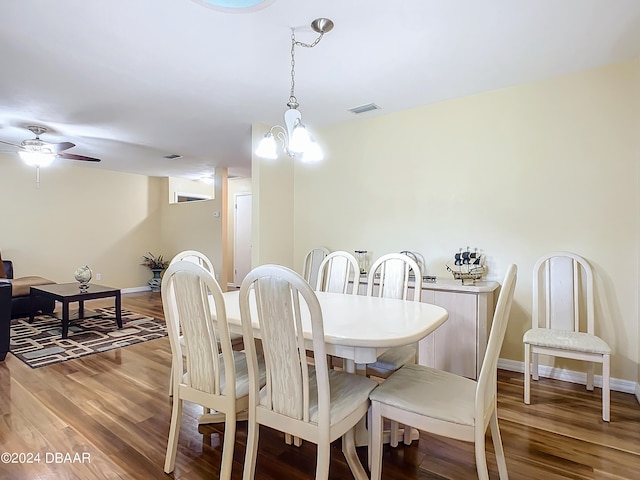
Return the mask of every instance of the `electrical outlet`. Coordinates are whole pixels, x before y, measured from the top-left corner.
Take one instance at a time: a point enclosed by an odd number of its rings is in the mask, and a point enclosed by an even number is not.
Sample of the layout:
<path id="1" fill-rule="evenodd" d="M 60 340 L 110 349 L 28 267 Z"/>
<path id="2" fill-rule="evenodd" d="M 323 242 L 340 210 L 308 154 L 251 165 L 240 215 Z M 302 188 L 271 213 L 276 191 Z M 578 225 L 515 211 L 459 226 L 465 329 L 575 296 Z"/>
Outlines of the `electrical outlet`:
<path id="1" fill-rule="evenodd" d="M 97 280 L 101 280 L 101 273 L 96 273 L 95 278 Z"/>

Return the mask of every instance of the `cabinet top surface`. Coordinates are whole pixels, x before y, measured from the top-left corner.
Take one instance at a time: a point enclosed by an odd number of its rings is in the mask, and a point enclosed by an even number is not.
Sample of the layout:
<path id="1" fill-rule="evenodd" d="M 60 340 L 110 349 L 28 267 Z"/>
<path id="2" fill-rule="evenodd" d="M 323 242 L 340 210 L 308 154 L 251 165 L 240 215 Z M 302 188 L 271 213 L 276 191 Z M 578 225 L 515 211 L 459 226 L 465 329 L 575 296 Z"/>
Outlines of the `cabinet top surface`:
<path id="1" fill-rule="evenodd" d="M 450 279 L 450 278 L 439 277 L 434 281 L 422 281 L 422 290 L 430 290 L 453 291 L 473 293 L 485 293 L 494 291 L 500 286 L 499 282 L 486 280 L 478 281 L 474 283 L 464 284 L 459 280 Z M 366 274 L 361 274 L 360 279 L 360 284 L 367 284 L 368 278 Z M 415 285 L 415 280 L 410 278 L 409 283 L 410 287 Z"/>

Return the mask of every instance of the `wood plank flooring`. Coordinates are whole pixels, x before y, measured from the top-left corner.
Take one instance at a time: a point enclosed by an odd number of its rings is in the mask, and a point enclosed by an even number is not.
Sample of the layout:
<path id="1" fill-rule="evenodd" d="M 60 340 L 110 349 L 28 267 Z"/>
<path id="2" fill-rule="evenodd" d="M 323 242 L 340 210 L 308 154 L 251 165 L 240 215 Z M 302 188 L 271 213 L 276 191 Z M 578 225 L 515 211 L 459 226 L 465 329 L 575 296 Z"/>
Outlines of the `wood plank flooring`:
<path id="1" fill-rule="evenodd" d="M 221 426 L 197 426 L 200 407 L 187 404 L 182 424 L 175 473 L 169 476 L 162 472 L 170 419 L 171 401 L 167 394 L 170 365 L 169 341 L 165 338 L 37 369 L 30 368 L 11 355 L 0 366 L 0 452 L 41 454 L 39 463 L 0 463 L 0 479 L 22 480 L 69 479 L 199 479 L 218 478 L 223 430 Z M 532 406 L 522 403 L 523 374 L 501 371 L 499 375 L 499 419 L 510 479 L 640 479 L 640 406 L 633 395 L 612 392 L 610 425 L 601 421 L 600 389 L 587 393 L 583 386 L 545 379 L 532 385 Z M 472 445 L 422 433 L 419 442 L 393 449 L 384 447 L 383 479 L 465 479 L 477 477 Z M 281 433 L 264 428 L 261 431 L 256 479 L 313 479 L 316 447 L 306 441 L 300 448 L 285 445 Z M 144 293 L 123 295 L 123 308 L 163 319 L 160 294 Z M 241 479 L 246 439 L 246 422 L 239 422 L 236 438 L 233 479 Z M 332 450 L 330 474 L 331 479 L 352 478 L 337 441 Z M 488 457 L 491 478 L 499 478 L 489 437 Z M 108 299 L 88 302 L 88 308 L 113 304 Z M 361 447 L 358 452 L 365 465 L 367 450 Z"/>

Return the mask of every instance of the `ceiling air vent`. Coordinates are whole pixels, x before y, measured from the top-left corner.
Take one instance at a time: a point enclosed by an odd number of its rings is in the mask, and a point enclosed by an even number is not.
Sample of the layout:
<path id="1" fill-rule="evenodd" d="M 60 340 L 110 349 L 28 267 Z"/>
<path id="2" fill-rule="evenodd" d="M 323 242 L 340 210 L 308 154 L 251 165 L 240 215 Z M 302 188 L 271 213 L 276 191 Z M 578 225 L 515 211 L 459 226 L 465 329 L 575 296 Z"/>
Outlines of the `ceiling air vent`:
<path id="1" fill-rule="evenodd" d="M 175 159 L 182 158 L 182 155 L 174 154 L 171 154 L 163 156 L 163 158 L 168 159 Z"/>
<path id="2" fill-rule="evenodd" d="M 347 109 L 351 112 L 355 114 L 359 114 L 367 112 L 374 110 L 380 109 L 381 108 L 377 105 L 373 103 L 369 103 L 367 104 L 366 104 L 354 107 Z"/>

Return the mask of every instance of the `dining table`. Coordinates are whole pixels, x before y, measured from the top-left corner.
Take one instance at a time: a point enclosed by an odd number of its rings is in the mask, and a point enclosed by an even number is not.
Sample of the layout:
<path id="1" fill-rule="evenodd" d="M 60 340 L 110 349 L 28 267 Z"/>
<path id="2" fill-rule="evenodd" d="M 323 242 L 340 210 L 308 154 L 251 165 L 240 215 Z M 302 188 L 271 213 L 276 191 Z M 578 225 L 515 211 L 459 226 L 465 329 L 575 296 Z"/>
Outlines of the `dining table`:
<path id="1" fill-rule="evenodd" d="M 322 311 L 326 354 L 345 359 L 350 363 L 361 364 L 374 363 L 382 353 L 390 348 L 418 343 L 446 321 L 448 314 L 444 308 L 428 303 L 370 296 L 323 292 L 315 292 Z M 231 333 L 242 333 L 239 298 L 239 289 L 223 293 L 229 329 Z M 311 324 L 308 310 L 303 308 L 301 312 L 302 317 L 303 335 L 310 350 L 312 347 Z M 253 300 L 250 304 L 253 318 L 257 318 L 256 306 Z M 254 337 L 260 338 L 259 326 L 255 324 Z"/>
<path id="2" fill-rule="evenodd" d="M 382 353 L 391 348 L 419 343 L 448 319 L 448 313 L 444 308 L 428 303 L 371 296 L 323 292 L 316 292 L 322 312 L 326 354 L 345 359 L 345 370 L 356 374 L 357 366 L 375 362 Z M 230 333 L 242 333 L 239 297 L 239 289 L 223 293 L 229 329 Z M 307 308 L 301 308 L 303 333 L 307 347 L 313 349 L 310 315 Z M 368 443 L 366 432 L 361 428 L 356 433 L 356 445 L 364 445 Z M 250 306 L 253 318 L 257 318 L 257 306 L 250 296 Z M 254 325 L 254 337 L 260 338 L 259 325 Z"/>

